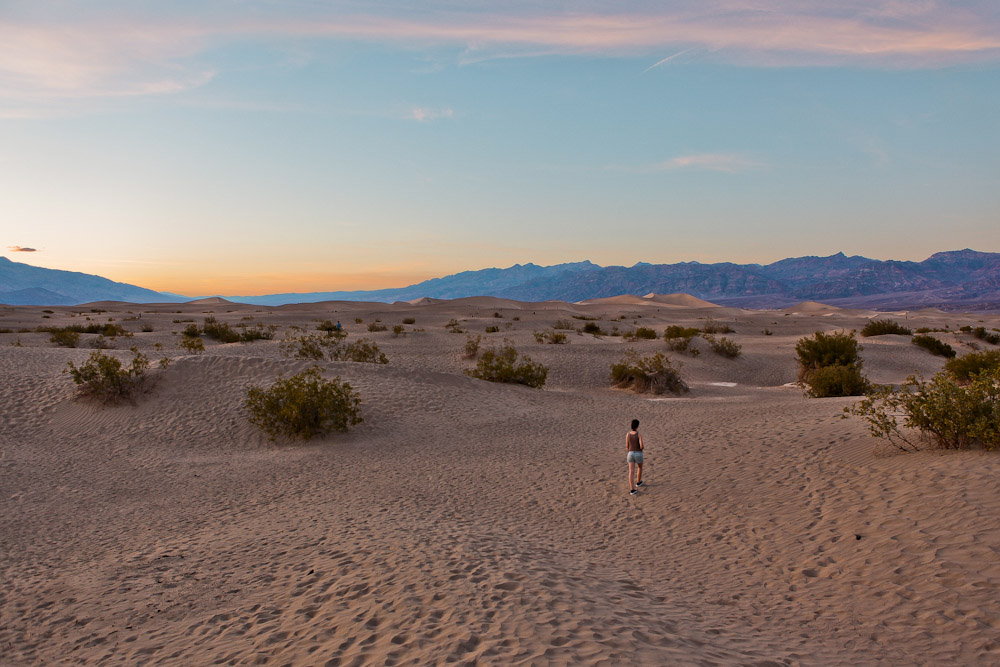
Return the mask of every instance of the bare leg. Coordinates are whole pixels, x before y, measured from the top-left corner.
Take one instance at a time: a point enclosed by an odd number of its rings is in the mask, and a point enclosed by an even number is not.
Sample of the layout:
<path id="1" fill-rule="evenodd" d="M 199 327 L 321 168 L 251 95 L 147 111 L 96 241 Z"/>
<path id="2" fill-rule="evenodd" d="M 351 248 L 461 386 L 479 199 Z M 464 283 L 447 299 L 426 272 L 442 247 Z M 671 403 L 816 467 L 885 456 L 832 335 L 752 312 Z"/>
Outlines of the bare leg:
<path id="1" fill-rule="evenodd" d="M 636 468 L 636 463 L 629 461 L 628 464 L 628 482 L 631 491 L 636 489 L 634 480 Z"/>
<path id="2" fill-rule="evenodd" d="M 641 482 L 642 480 L 642 474 L 643 464 L 639 463 L 638 465 L 637 463 L 637 477 L 636 482 L 637 484 Z"/>

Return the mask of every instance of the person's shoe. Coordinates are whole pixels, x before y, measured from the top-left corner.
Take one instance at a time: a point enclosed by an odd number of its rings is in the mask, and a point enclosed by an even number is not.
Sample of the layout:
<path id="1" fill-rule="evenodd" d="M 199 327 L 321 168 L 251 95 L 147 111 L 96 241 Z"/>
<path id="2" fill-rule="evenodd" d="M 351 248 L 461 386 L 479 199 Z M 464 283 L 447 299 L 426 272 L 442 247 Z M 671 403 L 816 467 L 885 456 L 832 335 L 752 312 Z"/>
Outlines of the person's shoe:
<path id="1" fill-rule="evenodd" d="M 630 495 L 635 495 L 637 494 L 637 490 L 636 489 L 632 489 L 631 491 L 630 489 Z"/>
<path id="2" fill-rule="evenodd" d="M 644 483 L 640 481 L 641 482 L 637 482 L 636 486 L 638 487 L 642 487 L 644 484 Z"/>

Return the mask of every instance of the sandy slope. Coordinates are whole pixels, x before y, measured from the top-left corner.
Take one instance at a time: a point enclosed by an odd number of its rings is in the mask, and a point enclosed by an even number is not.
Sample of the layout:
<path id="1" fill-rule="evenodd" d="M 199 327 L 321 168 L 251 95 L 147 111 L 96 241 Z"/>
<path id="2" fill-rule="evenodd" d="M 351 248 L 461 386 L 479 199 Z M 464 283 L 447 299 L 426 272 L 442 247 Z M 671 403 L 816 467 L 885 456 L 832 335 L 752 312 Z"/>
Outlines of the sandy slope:
<path id="1" fill-rule="evenodd" d="M 870 315 L 824 308 L 793 314 L 621 303 L 538 304 L 472 299 L 396 305 L 331 303 L 265 308 L 227 304 L 116 306 L 101 314 L 78 308 L 0 308 L 0 329 L 114 318 L 137 335 L 115 344 L 174 359 L 136 406 L 101 408 L 74 399 L 64 364 L 83 361 L 91 350 L 55 348 L 42 333 L 0 333 L 0 540 L 0 664 L 303 664 L 995 664 L 1000 661 L 1000 456 L 979 452 L 878 456 L 861 424 L 839 418 L 847 399 L 808 400 L 794 387 L 794 343 L 804 334 L 861 326 Z M 319 319 L 341 320 L 352 336 L 373 336 L 392 361 L 386 366 L 326 362 L 325 373 L 349 380 L 362 394 L 365 423 L 350 432 L 307 444 L 271 443 L 248 424 L 241 406 L 245 388 L 309 366 L 280 356 L 277 341 L 224 345 L 208 342 L 206 354 L 182 357 L 176 332 L 210 314 L 226 321 L 312 326 Z M 603 328 L 700 324 L 707 316 L 732 324 L 745 355 L 725 361 L 697 340 L 700 356 L 679 358 L 692 395 L 651 399 L 607 388 L 608 367 L 628 345 L 620 338 L 571 335 L 569 345 L 539 345 L 531 333 L 573 316 L 596 317 Z M 505 338 L 552 369 L 545 390 L 489 384 L 464 377 L 464 336 L 443 329 L 451 318 L 489 342 Z M 914 370 L 931 375 L 942 363 L 897 335 L 864 340 L 866 371 L 878 382 L 899 381 Z M 640 418 L 648 452 L 647 489 L 628 498 L 621 441 L 632 417 Z M 909 314 L 910 326 L 976 324 L 977 316 Z M 404 338 L 365 330 L 375 317 L 390 325 L 415 317 Z M 642 352 L 663 350 L 663 340 L 632 343 Z M 940 334 L 965 351 L 969 338 Z"/>

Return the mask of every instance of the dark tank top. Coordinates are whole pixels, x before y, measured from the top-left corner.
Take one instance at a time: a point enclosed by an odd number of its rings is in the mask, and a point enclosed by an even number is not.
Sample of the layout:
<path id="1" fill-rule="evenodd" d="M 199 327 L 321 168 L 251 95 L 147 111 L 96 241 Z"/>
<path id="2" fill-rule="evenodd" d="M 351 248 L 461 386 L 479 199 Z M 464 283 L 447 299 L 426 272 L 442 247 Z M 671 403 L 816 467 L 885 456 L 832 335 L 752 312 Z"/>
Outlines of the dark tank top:
<path id="1" fill-rule="evenodd" d="M 629 432 L 627 435 L 627 451 L 641 451 L 640 444 L 639 436 L 637 432 Z"/>

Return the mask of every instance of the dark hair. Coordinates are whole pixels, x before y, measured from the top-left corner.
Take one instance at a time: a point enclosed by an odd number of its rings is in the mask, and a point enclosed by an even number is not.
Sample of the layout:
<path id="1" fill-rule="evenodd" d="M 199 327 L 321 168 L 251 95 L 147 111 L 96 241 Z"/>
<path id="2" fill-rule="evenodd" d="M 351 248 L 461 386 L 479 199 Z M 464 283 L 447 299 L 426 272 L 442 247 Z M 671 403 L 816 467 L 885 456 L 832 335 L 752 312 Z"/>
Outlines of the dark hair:
<path id="1" fill-rule="evenodd" d="M 633 419 L 631 423 L 631 428 L 632 430 L 636 430 L 638 428 L 639 424 L 640 423 L 638 419 Z"/>

